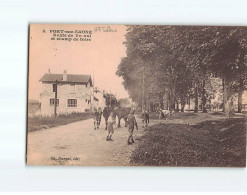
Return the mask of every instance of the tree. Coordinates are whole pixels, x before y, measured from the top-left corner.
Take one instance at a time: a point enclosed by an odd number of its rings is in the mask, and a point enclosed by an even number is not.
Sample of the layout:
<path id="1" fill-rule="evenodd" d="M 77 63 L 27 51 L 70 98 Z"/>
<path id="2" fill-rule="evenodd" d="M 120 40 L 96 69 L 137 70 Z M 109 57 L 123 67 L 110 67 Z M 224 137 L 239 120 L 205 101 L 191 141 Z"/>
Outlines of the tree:
<path id="1" fill-rule="evenodd" d="M 241 95 L 244 88 L 244 83 L 246 76 L 246 28 L 240 27 L 215 27 L 195 26 L 191 27 L 185 26 L 128 26 L 126 37 L 127 57 L 123 58 L 118 68 L 117 75 L 122 77 L 124 81 L 123 83 L 129 94 L 132 99 L 140 103 L 146 99 L 155 98 L 160 102 L 160 106 L 164 107 L 163 102 L 164 98 L 169 92 L 169 97 L 170 109 L 175 110 L 175 103 L 180 103 L 183 111 L 186 100 L 192 97 L 192 90 L 195 101 L 195 112 L 198 112 L 198 100 L 201 96 L 203 112 L 206 112 L 206 103 L 211 101 L 213 93 L 208 86 L 211 78 L 218 77 L 223 80 L 224 89 L 223 93 L 226 116 L 229 117 L 234 114 L 233 102 L 234 86 L 238 86 L 239 98 L 239 104 L 241 104 Z M 139 88 L 143 87 L 143 75 L 145 75 L 145 95 L 144 100 Z"/>
<path id="2" fill-rule="evenodd" d="M 118 100 L 118 105 L 121 107 L 126 107 L 130 106 L 131 103 L 128 98 L 122 98 Z"/>
<path id="3" fill-rule="evenodd" d="M 216 43 L 217 49 L 212 55 L 212 61 L 210 69 L 223 79 L 224 83 L 224 90 L 223 94 L 224 100 L 224 108 L 226 115 L 229 118 L 235 114 L 233 103 L 234 87 L 239 78 L 246 77 L 246 62 L 245 58 L 246 54 L 246 38 L 247 32 L 246 28 L 240 27 L 233 27 L 229 28 L 219 27 L 215 33 L 217 40 L 215 37 L 214 39 Z M 214 62 L 215 66 L 212 65 Z"/>

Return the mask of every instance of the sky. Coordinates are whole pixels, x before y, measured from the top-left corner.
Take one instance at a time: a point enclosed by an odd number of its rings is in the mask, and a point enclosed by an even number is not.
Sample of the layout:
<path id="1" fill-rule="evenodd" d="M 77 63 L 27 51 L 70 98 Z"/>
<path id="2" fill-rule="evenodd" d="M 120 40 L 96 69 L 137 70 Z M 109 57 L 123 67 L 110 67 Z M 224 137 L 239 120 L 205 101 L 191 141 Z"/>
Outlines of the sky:
<path id="1" fill-rule="evenodd" d="M 30 24 L 29 51 L 29 99 L 35 99 L 39 100 L 42 85 L 39 81 L 42 76 L 50 69 L 51 73 L 62 74 L 66 69 L 68 74 L 88 74 L 92 75 L 96 87 L 114 94 L 119 98 L 129 97 L 127 92 L 122 85 L 123 80 L 115 74 L 118 66 L 122 58 L 126 56 L 126 47 L 122 44 L 125 40 L 126 26 L 122 25 L 87 25 L 65 24 Z M 73 41 L 76 36 L 74 32 L 71 41 L 63 40 L 50 40 L 53 36 L 54 32 L 49 30 L 62 30 L 75 32 L 75 30 L 82 31 L 92 31 L 91 37 L 91 41 Z M 82 33 L 78 33 L 78 35 L 85 35 Z M 55 34 L 64 34 L 59 32 L 58 32 Z M 68 37 L 68 33 L 65 33 Z"/>

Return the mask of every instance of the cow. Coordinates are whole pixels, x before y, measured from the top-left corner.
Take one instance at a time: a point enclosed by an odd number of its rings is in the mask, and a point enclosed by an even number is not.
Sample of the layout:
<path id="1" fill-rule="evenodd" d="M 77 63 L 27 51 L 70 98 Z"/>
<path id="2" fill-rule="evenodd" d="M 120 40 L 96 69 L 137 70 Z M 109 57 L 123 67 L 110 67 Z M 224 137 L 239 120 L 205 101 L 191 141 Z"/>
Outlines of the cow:
<path id="1" fill-rule="evenodd" d="M 169 115 L 170 116 L 172 113 L 172 111 L 170 110 L 164 110 L 160 109 L 159 112 L 159 120 L 163 118 L 167 119 Z"/>
<path id="2" fill-rule="evenodd" d="M 108 106 L 103 109 L 103 116 L 105 119 L 106 128 L 105 128 L 107 131 L 107 122 L 111 112 L 113 112 L 113 117 L 118 117 L 118 123 L 117 127 L 119 128 L 121 127 L 120 122 L 121 124 L 121 119 L 123 118 L 125 122 L 125 127 L 127 127 L 127 117 L 130 113 L 131 108 L 129 107 L 119 107 L 114 109 L 109 107 L 110 106 Z"/>

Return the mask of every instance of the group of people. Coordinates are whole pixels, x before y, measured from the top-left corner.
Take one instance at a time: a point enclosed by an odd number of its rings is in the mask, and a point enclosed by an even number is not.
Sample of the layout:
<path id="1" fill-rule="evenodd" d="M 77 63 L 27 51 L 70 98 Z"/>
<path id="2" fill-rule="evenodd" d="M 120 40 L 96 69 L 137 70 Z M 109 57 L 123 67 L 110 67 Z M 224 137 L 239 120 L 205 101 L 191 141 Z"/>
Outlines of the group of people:
<path id="1" fill-rule="evenodd" d="M 116 115 L 114 112 L 114 110 L 110 110 L 110 108 L 109 107 L 105 107 L 103 111 L 103 113 L 101 108 L 95 109 L 94 116 L 94 128 L 95 130 L 99 128 L 101 120 L 102 113 L 105 119 L 106 124 L 106 128 L 108 131 L 107 138 L 106 136 L 106 141 L 113 141 L 112 136 L 114 133 L 114 124 L 116 124 Z M 135 115 L 135 110 L 133 109 L 131 109 L 129 114 L 125 116 L 129 133 L 129 138 L 128 136 L 127 144 L 130 145 L 134 143 L 133 135 L 134 131 L 134 129 L 138 130 L 138 126 Z M 142 126 L 146 128 L 149 122 L 149 114 L 145 109 L 142 113 Z"/>
<path id="2" fill-rule="evenodd" d="M 114 127 L 113 127 L 116 123 L 116 112 L 112 109 L 108 107 L 105 107 L 103 111 L 102 110 L 100 106 L 97 110 L 95 107 L 94 112 L 94 130 L 98 129 L 100 125 L 102 116 L 103 115 L 105 119 L 106 129 L 108 132 L 106 139 L 106 141 L 113 141 L 112 136 L 114 133 Z M 134 108 L 133 110 L 132 108 L 129 113 L 124 118 L 127 124 L 126 126 L 128 127 L 129 135 L 127 143 L 129 145 L 134 143 L 133 134 L 135 128 L 135 126 L 138 131 L 138 125 L 134 114 L 135 112 Z M 149 113 L 147 110 L 143 110 L 142 115 L 142 127 L 144 128 L 148 126 L 149 122 Z M 160 109 L 159 112 L 159 120 L 161 120 L 163 118 L 167 119 L 167 117 L 171 115 L 172 111 L 170 110 L 164 110 Z"/>
<path id="3" fill-rule="evenodd" d="M 134 143 L 133 134 L 135 126 L 138 131 L 138 125 L 136 119 L 134 115 L 134 110 L 131 110 L 129 115 L 125 117 L 127 117 L 128 128 L 129 132 L 129 136 L 127 142 L 128 145 L 130 145 Z M 107 141 L 113 141 L 112 138 L 112 134 L 113 136 L 114 130 L 113 125 L 116 124 L 116 117 L 113 112 L 111 112 L 107 122 L 107 126 L 108 134 L 106 140 Z"/>

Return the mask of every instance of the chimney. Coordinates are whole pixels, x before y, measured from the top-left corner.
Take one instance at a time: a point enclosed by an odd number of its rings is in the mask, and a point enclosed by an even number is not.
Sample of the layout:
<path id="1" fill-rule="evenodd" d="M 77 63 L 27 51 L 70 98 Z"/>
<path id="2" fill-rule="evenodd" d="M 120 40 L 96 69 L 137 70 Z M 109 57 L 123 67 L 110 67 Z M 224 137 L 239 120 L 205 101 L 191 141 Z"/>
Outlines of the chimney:
<path id="1" fill-rule="evenodd" d="M 48 72 L 49 75 L 51 72 L 49 67 Z"/>
<path id="2" fill-rule="evenodd" d="M 63 81 L 67 81 L 67 70 L 64 70 L 63 77 Z"/>

